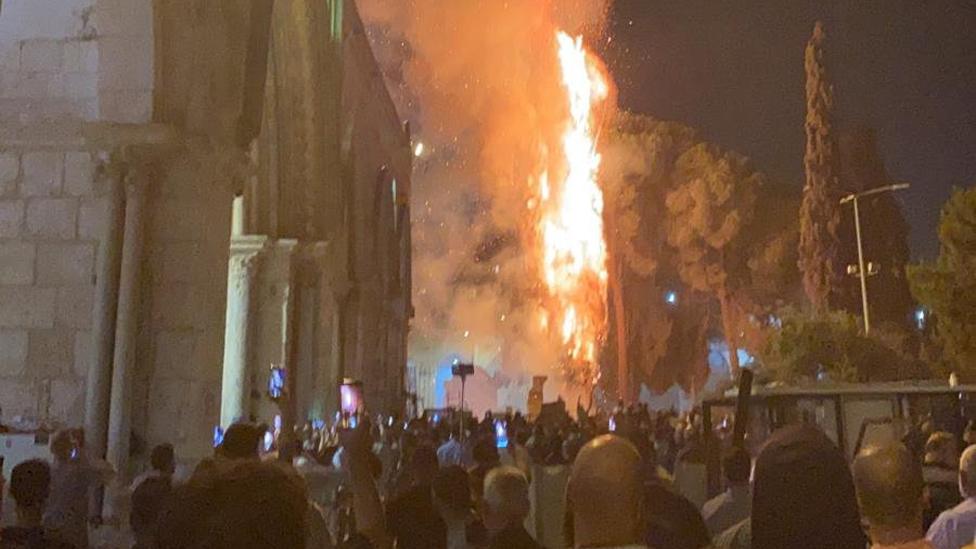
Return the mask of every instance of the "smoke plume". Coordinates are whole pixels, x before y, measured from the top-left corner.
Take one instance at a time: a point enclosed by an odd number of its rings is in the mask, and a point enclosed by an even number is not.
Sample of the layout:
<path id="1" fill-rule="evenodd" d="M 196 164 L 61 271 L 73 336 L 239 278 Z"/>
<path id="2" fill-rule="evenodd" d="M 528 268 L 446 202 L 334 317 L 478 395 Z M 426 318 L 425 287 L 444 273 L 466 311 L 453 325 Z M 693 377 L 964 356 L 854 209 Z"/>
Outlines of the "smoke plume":
<path id="1" fill-rule="evenodd" d="M 415 139 L 425 144 L 416 161 L 412 192 L 415 320 L 411 331 L 410 356 L 415 363 L 431 365 L 454 353 L 466 358 L 476 354 L 477 364 L 523 388 L 531 375 L 555 375 L 556 350 L 539 328 L 538 288 L 535 260 L 522 252 L 529 232 L 527 203 L 531 195 L 528 181 L 539 172 L 541 148 L 558 140 L 566 114 L 565 95 L 562 90 L 555 42 L 556 29 L 583 36 L 587 43 L 602 41 L 609 0 L 358 0 L 357 5 L 401 115 L 411 121 Z M 547 398 L 552 398 L 557 383 L 548 383 Z M 498 403 L 524 406 L 524 395 L 520 402 Z"/>

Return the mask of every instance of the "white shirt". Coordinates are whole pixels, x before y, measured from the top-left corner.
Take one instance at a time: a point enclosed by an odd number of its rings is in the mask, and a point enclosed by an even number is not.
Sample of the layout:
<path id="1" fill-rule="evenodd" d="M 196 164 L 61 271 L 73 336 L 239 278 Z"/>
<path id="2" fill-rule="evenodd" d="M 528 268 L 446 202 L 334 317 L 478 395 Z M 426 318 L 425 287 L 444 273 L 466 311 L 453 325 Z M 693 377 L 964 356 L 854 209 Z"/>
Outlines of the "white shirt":
<path id="1" fill-rule="evenodd" d="M 926 537 L 936 549 L 959 549 L 971 543 L 976 535 L 976 498 L 967 498 L 955 507 L 940 514 L 930 527 Z"/>

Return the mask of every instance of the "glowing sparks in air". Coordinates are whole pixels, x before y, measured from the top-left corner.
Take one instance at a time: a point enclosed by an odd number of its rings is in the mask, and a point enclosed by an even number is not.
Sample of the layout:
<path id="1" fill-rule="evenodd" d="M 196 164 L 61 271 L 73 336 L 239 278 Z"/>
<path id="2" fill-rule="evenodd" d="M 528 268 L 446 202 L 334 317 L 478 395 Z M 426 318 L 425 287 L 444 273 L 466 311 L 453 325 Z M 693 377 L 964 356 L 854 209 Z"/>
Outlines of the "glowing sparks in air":
<path id="1" fill-rule="evenodd" d="M 603 196 L 597 180 L 601 157 L 597 152 L 594 107 L 608 97 L 608 83 L 598 67 L 588 55 L 580 37 L 574 38 L 560 31 L 557 35 L 558 55 L 568 108 L 568 117 L 562 139 L 563 178 L 552 178 L 547 170 L 539 176 L 538 201 L 541 210 L 538 228 L 540 234 L 542 271 L 548 295 L 549 315 L 543 315 L 543 328 L 548 330 L 550 317 L 560 329 L 559 336 L 568 356 L 568 366 L 579 382 L 595 383 L 597 370 L 596 357 L 597 343 L 604 337 L 606 328 L 606 296 L 607 292 L 606 247 L 603 228 Z"/>

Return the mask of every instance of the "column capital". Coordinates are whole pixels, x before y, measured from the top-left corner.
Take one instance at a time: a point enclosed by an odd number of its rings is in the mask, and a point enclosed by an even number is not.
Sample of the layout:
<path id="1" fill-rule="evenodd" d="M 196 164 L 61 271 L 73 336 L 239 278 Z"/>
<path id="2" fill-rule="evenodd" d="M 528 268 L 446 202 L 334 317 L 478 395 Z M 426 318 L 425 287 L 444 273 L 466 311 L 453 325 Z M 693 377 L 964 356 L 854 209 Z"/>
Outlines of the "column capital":
<path id="1" fill-rule="evenodd" d="M 258 264 L 262 257 L 269 248 L 269 239 L 263 235 L 238 235 L 231 238 L 230 251 L 230 260 L 238 264 L 243 270 L 246 277 L 250 278 L 254 276 Z"/>

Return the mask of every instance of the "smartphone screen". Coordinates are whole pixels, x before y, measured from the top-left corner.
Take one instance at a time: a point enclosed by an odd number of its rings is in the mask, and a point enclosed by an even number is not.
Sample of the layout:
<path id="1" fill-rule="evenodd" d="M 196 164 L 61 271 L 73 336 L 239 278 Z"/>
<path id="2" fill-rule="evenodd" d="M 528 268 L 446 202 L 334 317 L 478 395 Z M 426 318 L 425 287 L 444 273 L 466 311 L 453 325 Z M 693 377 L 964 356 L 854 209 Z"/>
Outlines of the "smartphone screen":
<path id="1" fill-rule="evenodd" d="M 270 371 L 268 382 L 268 393 L 270 398 L 275 399 L 280 399 L 284 391 L 286 374 L 284 369 L 279 367 L 272 367 Z"/>
<path id="2" fill-rule="evenodd" d="M 224 430 L 219 426 L 215 426 L 213 433 L 213 447 L 216 448 L 220 446 L 223 441 L 224 435 Z"/>
<path id="3" fill-rule="evenodd" d="M 496 448 L 506 448 L 509 446 L 509 442 L 507 434 L 507 428 L 503 420 L 497 419 L 494 422 L 495 439 L 496 443 Z"/>
<path id="4" fill-rule="evenodd" d="M 361 384 L 353 382 L 354 383 L 344 383 L 340 385 L 340 409 L 342 413 L 351 416 L 362 410 L 362 388 Z"/>
<path id="5" fill-rule="evenodd" d="M 611 432 L 615 432 L 617 427 L 615 418 L 612 415 L 609 419 L 608 424 L 608 430 Z"/>

